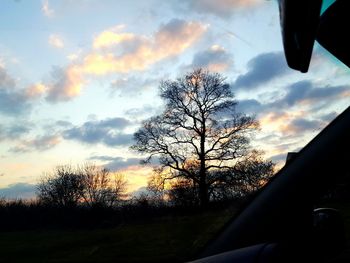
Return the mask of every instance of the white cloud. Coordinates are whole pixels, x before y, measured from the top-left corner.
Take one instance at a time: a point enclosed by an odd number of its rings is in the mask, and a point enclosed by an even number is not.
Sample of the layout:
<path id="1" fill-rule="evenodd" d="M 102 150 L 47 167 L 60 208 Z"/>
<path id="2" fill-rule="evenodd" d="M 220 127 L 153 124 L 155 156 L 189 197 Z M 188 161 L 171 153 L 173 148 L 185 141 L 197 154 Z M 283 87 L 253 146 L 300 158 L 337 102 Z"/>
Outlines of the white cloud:
<path id="1" fill-rule="evenodd" d="M 77 59 L 78 57 L 78 55 L 73 53 L 71 54 L 70 54 L 66 57 L 71 61 L 73 61 Z"/>
<path id="2" fill-rule="evenodd" d="M 44 15 L 48 17 L 52 17 L 54 15 L 54 11 L 51 7 L 50 9 L 49 2 L 48 0 L 43 0 L 42 3 L 42 9 L 41 9 Z"/>
<path id="3" fill-rule="evenodd" d="M 49 37 L 48 43 L 52 46 L 56 48 L 62 48 L 64 47 L 64 43 L 62 39 L 59 35 L 55 34 L 51 34 Z"/>

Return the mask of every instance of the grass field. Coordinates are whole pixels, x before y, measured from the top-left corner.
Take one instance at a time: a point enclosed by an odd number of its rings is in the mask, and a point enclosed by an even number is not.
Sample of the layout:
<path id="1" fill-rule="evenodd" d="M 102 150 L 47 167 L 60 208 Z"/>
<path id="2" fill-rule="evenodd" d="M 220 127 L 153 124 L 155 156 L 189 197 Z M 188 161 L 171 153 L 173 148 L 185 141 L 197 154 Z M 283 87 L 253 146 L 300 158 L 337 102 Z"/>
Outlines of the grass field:
<path id="1" fill-rule="evenodd" d="M 145 222 L 136 222 L 125 224 L 112 228 L 85 230 L 48 230 L 13 232 L 6 232 L 0 233 L 0 262 L 24 262 L 28 263 L 51 262 L 182 262 L 191 258 L 210 238 L 214 236 L 231 217 L 234 212 L 230 209 L 205 212 L 201 214 L 163 217 Z"/>

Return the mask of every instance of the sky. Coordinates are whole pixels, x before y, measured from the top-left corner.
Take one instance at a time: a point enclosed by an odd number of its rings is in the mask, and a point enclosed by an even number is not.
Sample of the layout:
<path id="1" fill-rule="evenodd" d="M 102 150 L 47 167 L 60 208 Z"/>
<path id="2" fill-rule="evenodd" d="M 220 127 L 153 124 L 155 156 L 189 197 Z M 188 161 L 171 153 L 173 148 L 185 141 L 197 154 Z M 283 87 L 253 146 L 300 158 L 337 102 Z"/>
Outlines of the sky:
<path id="1" fill-rule="evenodd" d="M 45 0 L 41 1 L 3 0 L 0 6 L 0 195 L 9 198 L 29 198 L 34 196 L 35 185 L 44 173 L 52 171 L 56 165 L 92 162 L 123 174 L 128 180 L 129 192 L 137 191 L 146 185 L 148 176 L 153 172 L 151 166 L 140 166 L 141 155 L 129 149 L 133 142 L 133 133 L 139 128 L 142 121 L 162 111 L 163 104 L 158 95 L 158 85 L 161 80 L 173 79 L 199 67 L 222 74 L 231 86 L 238 103 L 238 111 L 253 115 L 260 121 L 261 128 L 252 140 L 254 147 L 265 151 L 265 156 L 280 165 L 284 162 L 287 152 L 299 150 L 340 113 L 348 107 L 350 94 L 350 70 L 316 43 L 308 74 L 304 74 L 287 68 L 284 56 L 281 37 L 277 2 L 272 0 L 168 0 L 132 0 L 128 1 L 96 0 Z M 325 1 L 323 10 L 333 1 Z"/>

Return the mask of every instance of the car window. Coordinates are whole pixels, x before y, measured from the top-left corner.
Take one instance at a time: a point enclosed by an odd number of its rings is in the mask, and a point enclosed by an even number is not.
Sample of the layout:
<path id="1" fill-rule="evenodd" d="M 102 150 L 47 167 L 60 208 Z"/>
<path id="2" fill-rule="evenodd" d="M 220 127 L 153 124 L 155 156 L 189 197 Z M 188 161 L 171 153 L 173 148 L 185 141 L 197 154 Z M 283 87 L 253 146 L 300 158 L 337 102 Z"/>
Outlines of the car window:
<path id="1" fill-rule="evenodd" d="M 193 259 L 230 225 L 266 188 L 294 153 L 300 152 L 310 141 L 349 106 L 349 68 L 319 44 L 315 43 L 307 75 L 288 68 L 282 37 L 278 1 L 249 0 L 231 1 L 222 0 L 150 1 L 47 0 L 33 1 L 9 0 L 0 3 L 0 241 L 3 250 L 0 261 L 71 261 L 180 262 Z M 343 175 L 335 187 L 315 203 L 315 207 L 329 207 L 339 208 L 347 223 L 347 175 Z M 335 1 L 323 1 L 323 13 Z"/>

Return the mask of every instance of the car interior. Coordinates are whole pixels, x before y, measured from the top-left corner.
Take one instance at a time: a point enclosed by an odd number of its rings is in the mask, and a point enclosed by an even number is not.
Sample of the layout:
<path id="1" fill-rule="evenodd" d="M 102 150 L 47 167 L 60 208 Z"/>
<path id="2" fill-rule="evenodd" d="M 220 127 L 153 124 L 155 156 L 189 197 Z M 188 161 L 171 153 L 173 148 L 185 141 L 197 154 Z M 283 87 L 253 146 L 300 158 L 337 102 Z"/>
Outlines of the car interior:
<path id="1" fill-rule="evenodd" d="M 203 249 L 194 262 L 349 262 L 350 258 L 346 248 L 345 225 L 340 211 L 334 207 L 335 202 L 330 202 L 328 197 L 338 194 L 342 191 L 346 194 L 346 189 L 340 190 L 350 175 L 348 170 L 350 142 L 349 134 L 350 130 L 350 108 L 348 108 L 333 121 L 299 152 L 292 154 L 287 163 L 274 177 L 226 227 L 216 238 Z M 299 1 L 291 0 L 278 0 L 281 30 L 286 61 L 290 68 L 307 74 L 315 40 L 344 64 L 350 67 L 350 59 L 348 49 L 350 45 L 346 32 L 350 2 L 345 0 L 337 0 L 321 15 L 322 0 Z"/>

